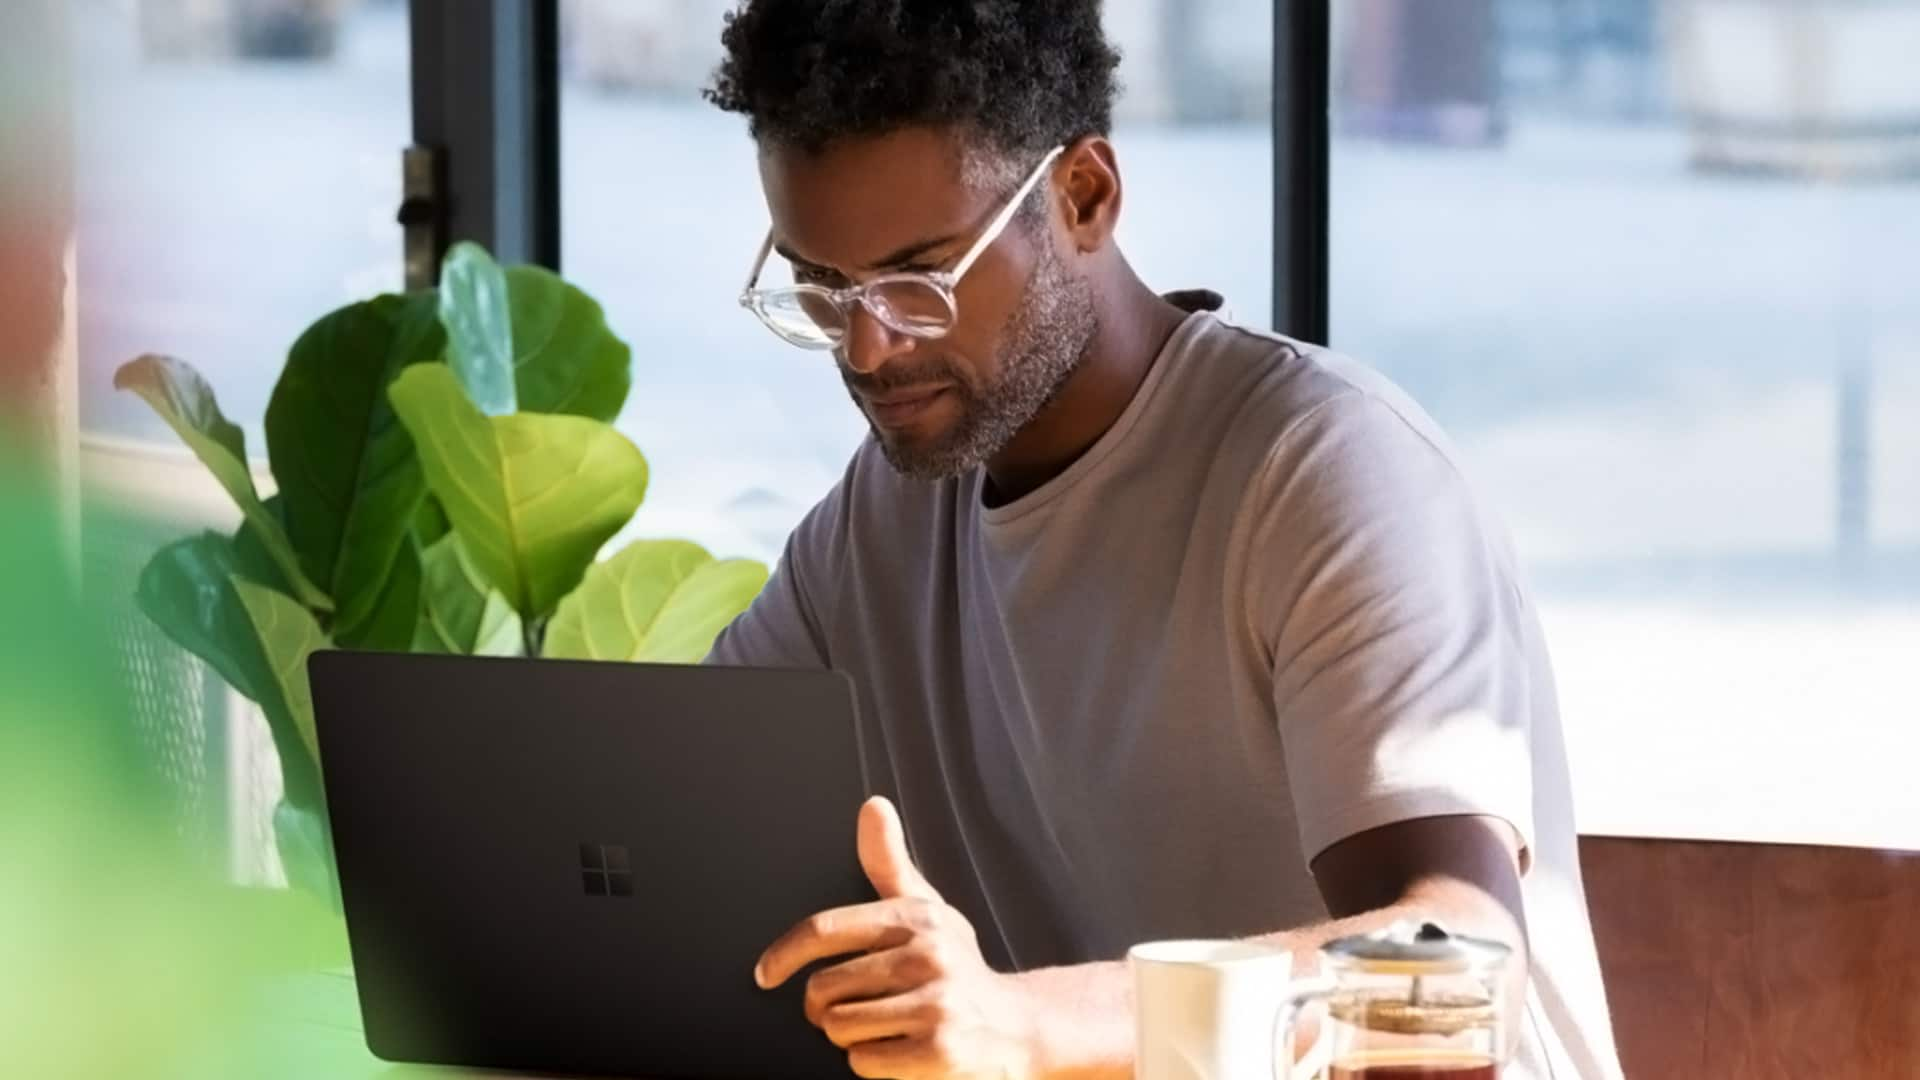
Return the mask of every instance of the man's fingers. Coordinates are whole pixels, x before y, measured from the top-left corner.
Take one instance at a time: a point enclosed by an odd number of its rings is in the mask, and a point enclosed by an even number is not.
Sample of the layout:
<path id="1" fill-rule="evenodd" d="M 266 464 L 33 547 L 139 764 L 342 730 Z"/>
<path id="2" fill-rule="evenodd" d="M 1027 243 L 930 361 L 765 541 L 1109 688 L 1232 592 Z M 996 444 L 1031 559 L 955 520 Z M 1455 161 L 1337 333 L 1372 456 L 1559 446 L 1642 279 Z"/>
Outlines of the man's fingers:
<path id="1" fill-rule="evenodd" d="M 941 897 L 919 872 L 908 853 L 903 825 L 893 804 L 883 796 L 867 800 L 860 811 L 857 834 L 859 859 L 872 885 L 883 899 L 909 897 L 938 902 Z"/>
<path id="2" fill-rule="evenodd" d="M 863 956 L 818 971 L 808 978 L 805 996 L 805 1014 L 812 1024 L 823 1027 L 827 1010 L 847 1003 L 878 1000 L 912 992 L 936 979 L 940 973 L 928 953 L 902 946 Z"/>
<path id="3" fill-rule="evenodd" d="M 814 915 L 787 932 L 763 953 L 755 968 L 756 983 L 764 989 L 777 988 L 809 964 L 835 956 L 892 948 L 907 943 L 918 930 L 928 929 L 931 915 L 923 903 L 898 900 L 886 900 L 834 910 Z"/>
<path id="4" fill-rule="evenodd" d="M 848 1051 L 849 1066 L 856 1075 L 869 1080 L 916 1080 L 934 1075 L 939 1060 L 929 1037 L 915 1036 L 859 1043 Z"/>
<path id="5" fill-rule="evenodd" d="M 922 987 L 907 993 L 870 1000 L 843 1002 L 826 1010 L 818 1026 L 835 1045 L 847 1050 L 872 1041 L 932 1035 L 941 1020 L 934 987 Z"/>

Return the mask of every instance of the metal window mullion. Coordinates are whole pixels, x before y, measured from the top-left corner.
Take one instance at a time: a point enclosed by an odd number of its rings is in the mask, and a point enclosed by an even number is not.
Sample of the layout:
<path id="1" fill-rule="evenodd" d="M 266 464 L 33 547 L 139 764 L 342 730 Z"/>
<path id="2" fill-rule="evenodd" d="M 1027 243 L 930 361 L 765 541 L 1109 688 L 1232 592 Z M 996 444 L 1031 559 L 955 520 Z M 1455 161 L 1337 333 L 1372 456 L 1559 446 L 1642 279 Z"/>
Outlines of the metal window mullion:
<path id="1" fill-rule="evenodd" d="M 1273 19 L 1272 80 L 1272 197 L 1273 321 L 1279 331 L 1310 342 L 1326 343 L 1329 331 L 1329 183 L 1331 0 L 1275 0 Z"/>
<path id="2" fill-rule="evenodd" d="M 408 159 L 408 201 L 401 218 L 417 230 L 409 244 L 408 286 L 430 287 L 447 248 L 460 240 L 481 243 L 505 263 L 533 263 L 558 270 L 560 259 L 558 168 L 558 0 L 411 0 L 413 146 Z"/>

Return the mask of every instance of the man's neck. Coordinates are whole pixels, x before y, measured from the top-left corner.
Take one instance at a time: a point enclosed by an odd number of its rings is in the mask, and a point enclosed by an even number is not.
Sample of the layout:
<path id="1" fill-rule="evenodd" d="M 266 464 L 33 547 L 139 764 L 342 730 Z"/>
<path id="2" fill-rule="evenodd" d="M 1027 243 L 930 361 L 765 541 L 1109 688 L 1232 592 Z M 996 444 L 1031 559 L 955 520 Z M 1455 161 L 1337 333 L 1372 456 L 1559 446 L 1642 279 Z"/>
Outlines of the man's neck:
<path id="1" fill-rule="evenodd" d="M 1149 289 L 1123 262 L 1106 288 L 1095 288 L 1096 330 L 1086 356 L 1055 398 L 986 465 L 989 504 L 1004 505 L 1032 492 L 1066 470 L 1113 426 L 1131 403 L 1163 347 L 1188 314 Z"/>

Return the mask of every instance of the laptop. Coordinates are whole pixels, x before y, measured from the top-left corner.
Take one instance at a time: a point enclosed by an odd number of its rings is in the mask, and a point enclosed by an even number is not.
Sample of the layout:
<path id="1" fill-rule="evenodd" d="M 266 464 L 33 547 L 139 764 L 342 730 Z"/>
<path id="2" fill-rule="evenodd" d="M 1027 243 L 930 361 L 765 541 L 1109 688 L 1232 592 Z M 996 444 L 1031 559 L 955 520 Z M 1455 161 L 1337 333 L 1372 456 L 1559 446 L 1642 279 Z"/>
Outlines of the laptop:
<path id="1" fill-rule="evenodd" d="M 803 1018 L 804 976 L 770 993 L 752 982 L 754 961 L 780 934 L 811 913 L 875 899 L 856 861 L 855 825 L 865 793 L 850 683 L 838 673 L 323 651 L 309 665 L 324 782 L 367 1045 L 382 1060 L 544 1073 L 671 1078 L 850 1077 L 845 1056 Z"/>

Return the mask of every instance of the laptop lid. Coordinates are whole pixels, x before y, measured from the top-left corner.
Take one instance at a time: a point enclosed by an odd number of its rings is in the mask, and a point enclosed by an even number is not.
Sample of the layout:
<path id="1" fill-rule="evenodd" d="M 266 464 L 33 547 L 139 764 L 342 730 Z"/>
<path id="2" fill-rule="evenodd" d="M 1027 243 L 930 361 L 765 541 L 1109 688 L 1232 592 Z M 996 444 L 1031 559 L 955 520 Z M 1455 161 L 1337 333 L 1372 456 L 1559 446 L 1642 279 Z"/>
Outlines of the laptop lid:
<path id="1" fill-rule="evenodd" d="M 752 964 L 781 933 L 811 913 L 875 898 L 856 861 L 855 823 L 864 792 L 850 684 L 837 673 L 323 651 L 309 665 L 324 779 L 368 1047 L 384 1060 L 555 1072 L 666 1077 L 846 1077 L 845 1056 L 803 1018 L 804 977 L 770 994 L 753 985 Z"/>

